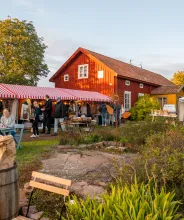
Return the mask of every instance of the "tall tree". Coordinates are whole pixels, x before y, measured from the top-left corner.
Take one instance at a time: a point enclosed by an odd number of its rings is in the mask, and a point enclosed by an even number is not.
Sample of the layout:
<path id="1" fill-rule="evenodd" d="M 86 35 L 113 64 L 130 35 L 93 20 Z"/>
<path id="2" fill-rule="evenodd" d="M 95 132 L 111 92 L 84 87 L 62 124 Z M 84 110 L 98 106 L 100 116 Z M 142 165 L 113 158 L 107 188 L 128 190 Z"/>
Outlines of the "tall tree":
<path id="1" fill-rule="evenodd" d="M 171 80 L 174 84 L 179 85 L 184 85 L 184 71 L 179 71 L 175 73 L 174 74 L 172 79 L 171 77 Z"/>
<path id="2" fill-rule="evenodd" d="M 21 21 L 15 18 L 8 18 L 8 19 L 0 21 L 0 82 L 13 84 L 36 85 L 40 77 L 46 77 L 49 72 L 48 67 L 44 60 L 44 54 L 47 47 L 43 42 L 43 38 L 38 37 L 36 30 L 32 23 L 25 20 Z"/>

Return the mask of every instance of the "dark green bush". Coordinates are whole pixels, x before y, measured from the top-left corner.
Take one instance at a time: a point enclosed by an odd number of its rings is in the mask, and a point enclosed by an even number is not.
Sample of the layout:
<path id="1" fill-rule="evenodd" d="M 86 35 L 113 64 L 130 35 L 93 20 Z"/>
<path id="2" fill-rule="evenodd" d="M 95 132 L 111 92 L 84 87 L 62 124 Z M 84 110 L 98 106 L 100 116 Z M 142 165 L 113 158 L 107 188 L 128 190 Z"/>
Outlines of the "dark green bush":
<path id="1" fill-rule="evenodd" d="M 184 201 L 184 134 L 183 129 L 175 128 L 174 130 L 170 129 L 162 133 L 154 133 L 145 139 L 145 143 L 142 147 L 139 154 L 137 155 L 137 159 L 130 162 L 132 163 L 126 164 L 122 163 L 121 167 L 117 165 L 117 173 L 118 179 L 120 178 L 127 183 L 131 183 L 132 177 L 136 174 L 139 181 L 142 182 L 142 181 L 146 182 L 154 178 L 157 182 L 159 187 L 165 186 L 167 190 L 171 191 L 175 189 L 177 199 Z"/>
<path id="2" fill-rule="evenodd" d="M 159 181 L 160 185 L 165 185 L 169 189 L 175 189 L 178 197 L 184 201 L 184 136 L 183 132 L 179 129 L 175 130 L 170 130 L 162 134 L 155 134 L 147 138 L 145 146 L 144 152 L 142 153 L 148 164 L 150 168 L 149 172 L 153 174 Z"/>
<path id="3" fill-rule="evenodd" d="M 60 137 L 60 144 L 63 145 L 74 145 L 76 146 L 80 144 L 89 144 L 96 143 L 102 141 L 115 141 L 116 139 L 115 133 L 115 129 L 111 129 L 111 131 L 108 127 L 106 130 L 103 126 L 102 128 L 98 128 L 93 132 L 92 133 L 87 135 L 85 134 L 77 133 L 73 133 L 73 134 L 69 132 L 69 133 L 62 134 Z"/>
<path id="4" fill-rule="evenodd" d="M 167 128 L 163 121 L 162 120 L 154 121 L 156 122 L 151 122 L 148 120 L 146 121 L 139 121 L 135 123 L 136 122 L 129 122 L 124 125 L 124 126 L 119 128 L 119 134 L 120 140 L 122 143 L 129 144 L 128 146 L 130 147 L 132 151 L 136 152 L 141 150 L 142 145 L 144 145 L 147 138 L 151 135 L 157 133 L 164 132 Z"/>

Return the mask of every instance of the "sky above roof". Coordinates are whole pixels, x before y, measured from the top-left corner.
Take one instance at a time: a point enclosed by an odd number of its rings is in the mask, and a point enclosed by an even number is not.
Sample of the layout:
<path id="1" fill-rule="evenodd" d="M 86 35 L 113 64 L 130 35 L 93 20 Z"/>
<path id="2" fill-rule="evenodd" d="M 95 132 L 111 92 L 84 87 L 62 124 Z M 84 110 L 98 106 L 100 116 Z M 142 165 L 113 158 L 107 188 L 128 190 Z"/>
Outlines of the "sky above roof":
<path id="1" fill-rule="evenodd" d="M 50 73 L 48 77 L 43 79 L 39 82 L 39 86 L 53 86 L 53 84 L 49 83 L 49 79 L 60 67 L 75 51 L 79 46 L 129 63 L 131 59 L 133 65 L 141 66 L 144 68 L 161 74 L 169 79 L 172 77 L 173 73 L 179 70 L 184 70 L 184 32 L 183 25 L 184 15 L 183 11 L 184 5 L 184 0 L 177 0 L 173 1 L 169 0 L 156 0 L 152 1 L 142 0 L 137 1 L 135 0 L 95 0 L 91 1 L 81 0 L 22 0 L 7 0 L 1 2 L 1 8 L 0 19 L 5 19 L 9 16 L 24 20 L 32 21 L 37 31 L 39 36 L 43 38 L 48 47 L 45 55 L 45 59 L 50 69 Z"/>

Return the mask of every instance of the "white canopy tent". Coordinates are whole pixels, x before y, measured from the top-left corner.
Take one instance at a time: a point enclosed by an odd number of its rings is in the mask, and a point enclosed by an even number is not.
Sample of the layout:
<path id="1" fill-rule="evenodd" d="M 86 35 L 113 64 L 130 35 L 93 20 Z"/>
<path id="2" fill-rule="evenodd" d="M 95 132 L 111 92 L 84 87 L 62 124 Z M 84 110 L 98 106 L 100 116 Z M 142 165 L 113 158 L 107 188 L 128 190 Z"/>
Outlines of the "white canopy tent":
<path id="1" fill-rule="evenodd" d="M 178 105 L 178 109 L 179 121 L 184 121 L 184 97 L 180 97 L 182 98 L 179 98 Z"/>

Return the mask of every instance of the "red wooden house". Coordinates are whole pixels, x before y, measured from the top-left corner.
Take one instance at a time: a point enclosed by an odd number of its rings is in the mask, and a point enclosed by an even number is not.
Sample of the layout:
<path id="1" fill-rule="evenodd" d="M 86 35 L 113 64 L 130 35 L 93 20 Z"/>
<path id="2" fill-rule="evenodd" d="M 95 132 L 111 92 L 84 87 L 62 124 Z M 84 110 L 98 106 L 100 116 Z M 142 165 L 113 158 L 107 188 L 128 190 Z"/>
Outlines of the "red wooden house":
<path id="1" fill-rule="evenodd" d="M 152 90 L 159 86 L 166 85 L 172 85 L 174 84 L 164 77 L 158 74 L 149 71 L 115 59 L 93 52 L 83 48 L 79 48 L 61 67 L 51 78 L 50 81 L 55 83 L 55 87 L 62 88 L 66 88 L 80 90 L 96 91 L 106 95 L 110 96 L 115 93 L 118 92 L 120 98 L 120 102 L 124 104 L 126 110 L 130 109 L 138 99 L 139 96 L 146 94 L 150 94 Z"/>

